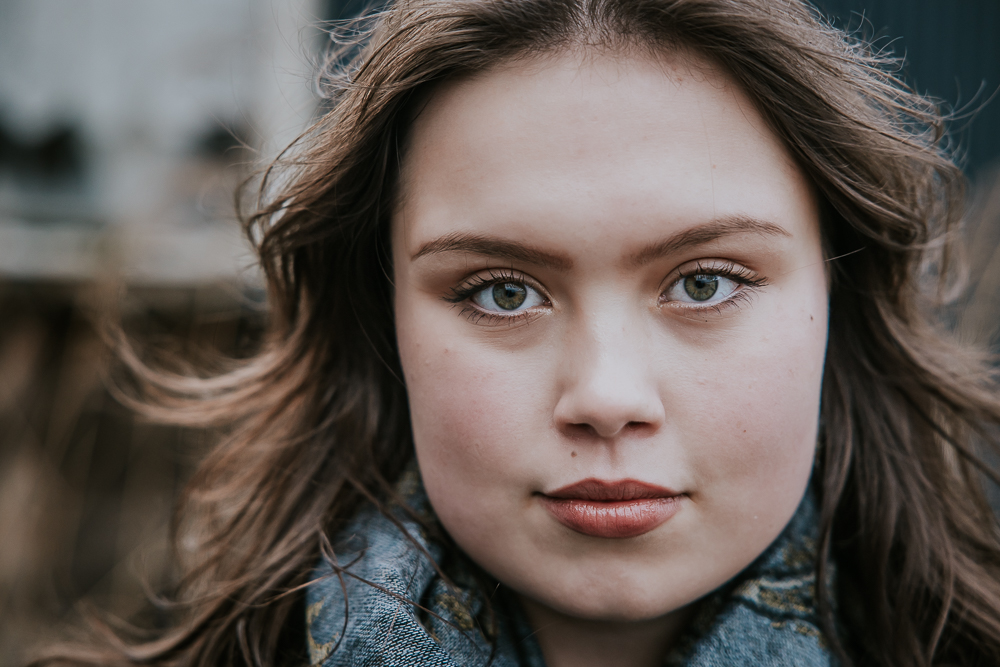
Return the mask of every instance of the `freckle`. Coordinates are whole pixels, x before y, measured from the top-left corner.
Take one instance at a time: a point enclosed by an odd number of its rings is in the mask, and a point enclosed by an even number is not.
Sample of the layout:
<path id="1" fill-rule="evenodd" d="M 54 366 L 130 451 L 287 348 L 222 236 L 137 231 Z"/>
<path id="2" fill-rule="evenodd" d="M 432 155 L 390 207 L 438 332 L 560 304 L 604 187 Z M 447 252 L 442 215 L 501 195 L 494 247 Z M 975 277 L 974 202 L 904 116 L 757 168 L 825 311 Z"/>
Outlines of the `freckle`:
<path id="1" fill-rule="evenodd" d="M 746 432 L 747 434 L 747 430 L 743 430 L 744 435 Z"/>
<path id="2" fill-rule="evenodd" d="M 577 452 L 573 451 L 571 453 L 571 457 L 575 457 L 577 456 Z"/>
<path id="3" fill-rule="evenodd" d="M 814 318 L 811 314 L 810 319 L 810 321 L 814 321 Z"/>

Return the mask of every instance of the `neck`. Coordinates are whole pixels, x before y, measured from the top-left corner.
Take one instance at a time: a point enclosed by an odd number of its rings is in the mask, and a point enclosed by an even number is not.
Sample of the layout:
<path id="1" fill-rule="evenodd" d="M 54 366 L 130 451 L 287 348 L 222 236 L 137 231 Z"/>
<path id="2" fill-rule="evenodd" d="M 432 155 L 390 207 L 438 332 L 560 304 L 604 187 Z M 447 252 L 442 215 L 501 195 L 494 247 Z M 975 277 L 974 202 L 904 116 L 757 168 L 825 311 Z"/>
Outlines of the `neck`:
<path id="1" fill-rule="evenodd" d="M 692 605 L 654 619 L 635 621 L 611 621 L 582 619 L 569 616 L 519 595 L 522 606 L 535 633 L 548 667 L 605 667 L 610 664 L 619 667 L 658 667 L 688 621 Z"/>

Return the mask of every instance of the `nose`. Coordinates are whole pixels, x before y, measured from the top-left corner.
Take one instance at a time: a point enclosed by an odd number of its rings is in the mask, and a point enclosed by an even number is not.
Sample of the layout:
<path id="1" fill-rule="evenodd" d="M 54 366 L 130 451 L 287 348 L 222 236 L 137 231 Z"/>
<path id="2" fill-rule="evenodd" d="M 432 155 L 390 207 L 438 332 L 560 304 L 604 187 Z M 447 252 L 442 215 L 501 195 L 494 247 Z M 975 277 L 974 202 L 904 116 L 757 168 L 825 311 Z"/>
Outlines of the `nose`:
<path id="1" fill-rule="evenodd" d="M 650 358 L 652 347 L 640 327 L 624 327 L 620 326 L 602 329 L 598 327 L 577 328 L 566 343 L 561 361 L 561 387 L 554 413 L 555 425 L 568 436 L 588 435 L 611 440 L 626 433 L 651 434 L 659 430 L 665 420 L 665 412 Z"/>

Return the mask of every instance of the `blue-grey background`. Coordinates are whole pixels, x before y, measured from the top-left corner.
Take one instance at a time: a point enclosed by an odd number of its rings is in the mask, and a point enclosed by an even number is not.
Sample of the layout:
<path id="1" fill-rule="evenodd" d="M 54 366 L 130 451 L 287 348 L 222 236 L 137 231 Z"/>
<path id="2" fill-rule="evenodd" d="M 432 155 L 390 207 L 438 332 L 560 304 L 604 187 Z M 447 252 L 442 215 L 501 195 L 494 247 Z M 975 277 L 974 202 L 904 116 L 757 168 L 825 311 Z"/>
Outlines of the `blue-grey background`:
<path id="1" fill-rule="evenodd" d="M 905 78 L 918 92 L 942 99 L 963 116 L 952 128 L 965 155 L 967 172 L 975 178 L 1000 159 L 1000 10 L 999 0 L 821 0 L 815 3 L 841 27 L 860 31 L 897 55 L 906 55 Z"/>

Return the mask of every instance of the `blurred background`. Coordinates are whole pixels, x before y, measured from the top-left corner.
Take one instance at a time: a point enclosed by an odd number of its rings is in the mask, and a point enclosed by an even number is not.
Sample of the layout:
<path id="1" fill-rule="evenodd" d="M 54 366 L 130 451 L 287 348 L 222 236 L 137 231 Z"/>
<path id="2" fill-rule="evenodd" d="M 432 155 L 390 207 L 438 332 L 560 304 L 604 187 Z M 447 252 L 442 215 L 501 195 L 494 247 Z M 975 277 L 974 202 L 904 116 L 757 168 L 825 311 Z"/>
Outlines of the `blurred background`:
<path id="1" fill-rule="evenodd" d="M 233 214 L 233 187 L 303 130 L 320 108 L 314 85 L 315 65 L 329 41 L 322 22 L 355 15 L 364 3 L 355 0 L 0 0 L 0 667 L 20 665 L 28 648 L 60 635 L 82 599 L 129 618 L 145 605 L 144 580 L 154 589 L 167 577 L 166 538 L 173 502 L 210 435 L 137 421 L 111 398 L 103 384 L 108 358 L 94 325 L 98 315 L 111 308 L 137 339 L 192 354 L 212 350 L 237 356 L 251 351 L 264 322 L 262 285 Z M 969 233 L 973 236 L 972 289 L 956 321 L 965 336 L 990 340 L 1000 321 L 1000 103 L 1000 88 L 1000 2 L 993 0 L 822 0 L 819 6 L 841 25 L 873 37 L 881 47 L 907 57 L 906 78 L 917 90 L 940 97 L 962 112 L 952 129 L 971 180 Z"/>

